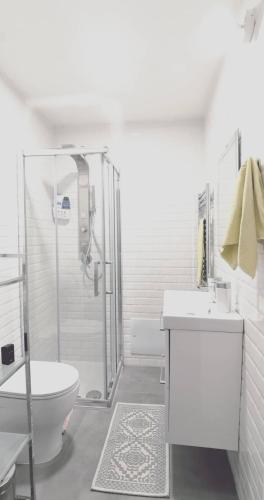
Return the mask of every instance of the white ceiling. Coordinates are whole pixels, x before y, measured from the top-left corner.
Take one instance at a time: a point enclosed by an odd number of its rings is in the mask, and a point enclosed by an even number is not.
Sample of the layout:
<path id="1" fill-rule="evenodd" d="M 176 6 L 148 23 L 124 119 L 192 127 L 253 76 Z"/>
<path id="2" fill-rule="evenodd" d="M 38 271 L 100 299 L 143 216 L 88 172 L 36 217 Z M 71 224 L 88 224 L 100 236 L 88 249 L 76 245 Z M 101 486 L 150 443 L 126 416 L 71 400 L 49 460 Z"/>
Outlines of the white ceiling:
<path id="1" fill-rule="evenodd" d="M 198 47 L 198 34 L 205 16 L 213 6 L 225 5 L 232 10 L 236 8 L 237 0 L 9 0 L 1 6 L 0 25 L 0 71 L 25 97 L 33 108 L 37 109 L 54 125 L 74 125 L 84 123 L 117 121 L 164 120 L 199 118 L 204 116 L 215 77 L 220 62 L 218 57 L 208 60 L 200 55 Z M 208 38 L 208 47 L 213 42 Z"/>

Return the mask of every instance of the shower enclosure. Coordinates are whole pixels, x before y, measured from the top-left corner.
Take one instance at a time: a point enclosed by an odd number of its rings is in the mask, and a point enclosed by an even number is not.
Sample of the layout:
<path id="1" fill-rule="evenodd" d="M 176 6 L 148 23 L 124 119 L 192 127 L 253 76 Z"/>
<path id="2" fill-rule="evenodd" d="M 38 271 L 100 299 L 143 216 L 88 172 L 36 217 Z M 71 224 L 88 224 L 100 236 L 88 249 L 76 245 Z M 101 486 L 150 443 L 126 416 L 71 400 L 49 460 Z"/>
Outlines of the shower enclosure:
<path id="1" fill-rule="evenodd" d="M 24 249 L 28 294 L 28 310 L 32 360 L 58 361 L 73 365 L 79 370 L 81 380 L 79 399 L 80 404 L 110 404 L 122 364 L 122 298 L 119 172 L 109 158 L 107 148 L 100 150 L 92 150 L 87 147 L 74 147 L 70 145 L 57 149 L 50 149 L 23 153 L 20 168 L 20 181 L 23 187 L 24 213 L 20 234 L 24 233 Z"/>

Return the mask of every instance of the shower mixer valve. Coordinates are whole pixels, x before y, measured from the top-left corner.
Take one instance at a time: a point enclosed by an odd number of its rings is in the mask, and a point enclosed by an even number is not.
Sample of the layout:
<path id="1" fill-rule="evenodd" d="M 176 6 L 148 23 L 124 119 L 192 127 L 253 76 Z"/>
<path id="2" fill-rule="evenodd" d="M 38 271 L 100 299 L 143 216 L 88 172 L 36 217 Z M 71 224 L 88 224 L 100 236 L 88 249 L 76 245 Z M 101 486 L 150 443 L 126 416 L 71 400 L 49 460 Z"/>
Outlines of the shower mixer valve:
<path id="1" fill-rule="evenodd" d="M 61 220 L 69 220 L 70 218 L 71 207 L 70 198 L 67 196 L 61 195 L 57 195 L 56 204 L 56 208 L 54 205 L 53 208 L 53 213 L 54 219 Z"/>

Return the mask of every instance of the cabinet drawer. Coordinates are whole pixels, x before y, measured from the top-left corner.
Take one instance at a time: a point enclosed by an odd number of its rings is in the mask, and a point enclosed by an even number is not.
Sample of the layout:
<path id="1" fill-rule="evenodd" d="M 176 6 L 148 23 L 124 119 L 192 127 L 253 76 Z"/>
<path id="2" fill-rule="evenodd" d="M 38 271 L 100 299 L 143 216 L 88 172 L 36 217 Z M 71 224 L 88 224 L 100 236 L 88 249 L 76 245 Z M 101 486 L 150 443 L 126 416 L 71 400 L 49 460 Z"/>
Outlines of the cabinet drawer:
<path id="1" fill-rule="evenodd" d="M 169 371 L 167 410 L 168 414 L 168 442 L 176 444 L 237 450 L 238 446 L 240 399 L 242 354 L 242 334 L 221 332 L 174 331 L 170 331 L 167 351 Z"/>

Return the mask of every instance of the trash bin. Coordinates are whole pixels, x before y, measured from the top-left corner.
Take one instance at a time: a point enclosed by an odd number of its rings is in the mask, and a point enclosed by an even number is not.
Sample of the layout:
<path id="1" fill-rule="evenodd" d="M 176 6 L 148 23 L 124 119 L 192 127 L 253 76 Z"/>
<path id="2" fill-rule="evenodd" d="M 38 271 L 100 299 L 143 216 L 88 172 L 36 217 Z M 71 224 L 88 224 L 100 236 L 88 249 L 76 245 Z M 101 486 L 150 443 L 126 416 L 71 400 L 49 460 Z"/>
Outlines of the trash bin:
<path id="1" fill-rule="evenodd" d="M 15 470 L 16 472 L 15 465 L 14 465 L 2 481 L 0 481 L 0 500 L 15 500 Z"/>

